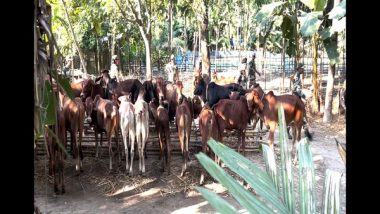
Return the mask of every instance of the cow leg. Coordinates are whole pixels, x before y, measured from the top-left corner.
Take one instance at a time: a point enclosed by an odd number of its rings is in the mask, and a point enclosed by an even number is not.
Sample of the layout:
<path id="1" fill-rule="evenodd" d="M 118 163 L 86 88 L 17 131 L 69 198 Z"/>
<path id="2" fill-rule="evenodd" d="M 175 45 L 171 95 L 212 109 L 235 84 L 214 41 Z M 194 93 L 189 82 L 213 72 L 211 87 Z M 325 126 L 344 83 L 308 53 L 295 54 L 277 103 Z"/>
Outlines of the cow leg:
<path id="1" fill-rule="evenodd" d="M 270 127 L 268 139 L 268 144 L 270 148 L 274 151 L 274 133 L 276 128 L 276 124 L 272 124 L 274 123 L 270 124 Z"/>
<path id="2" fill-rule="evenodd" d="M 245 156 L 246 155 L 245 150 L 245 130 L 244 130 L 242 131 L 241 132 L 241 139 L 243 150 L 243 156 Z"/>
<path id="3" fill-rule="evenodd" d="M 301 136 L 301 134 L 302 122 L 300 123 L 296 125 L 295 124 L 294 130 L 295 128 L 294 135 L 295 136 L 296 136 L 294 141 L 293 141 L 295 149 L 294 156 L 293 164 L 296 165 L 298 161 L 298 146 Z M 295 133 L 296 132 L 298 133 Z"/>
<path id="4" fill-rule="evenodd" d="M 113 156 L 112 147 L 111 139 L 112 139 L 111 131 L 110 131 L 106 134 L 109 136 L 107 136 L 109 148 L 109 157 L 110 155 L 109 168 L 111 172 L 112 169 L 112 160 Z"/>
<path id="5" fill-rule="evenodd" d="M 167 129 L 165 136 L 166 149 L 167 165 L 168 171 L 168 175 L 170 174 L 170 170 L 171 156 L 171 148 L 169 136 L 169 132 Z"/>
<path id="6" fill-rule="evenodd" d="M 133 176 L 133 163 L 135 151 L 134 153 L 135 136 L 136 138 L 135 133 L 131 132 L 129 134 L 129 141 L 131 149 L 130 152 L 130 160 L 131 158 L 130 168 L 129 172 L 130 176 Z"/>
<path id="7" fill-rule="evenodd" d="M 120 151 L 118 137 L 119 131 L 116 127 L 115 132 L 115 136 L 117 147 L 117 151 L 118 155 L 119 163 L 121 163 L 121 157 L 120 153 L 122 153 Z"/>
<path id="8" fill-rule="evenodd" d="M 96 153 L 95 157 L 98 158 L 99 157 L 98 154 L 98 134 L 96 130 L 95 133 L 95 141 Z"/>
<path id="9" fill-rule="evenodd" d="M 122 132 L 122 134 L 124 147 L 126 159 L 126 171 L 128 171 L 129 166 L 128 161 L 129 163 L 128 148 L 128 144 L 127 140 L 128 134 L 126 130 L 125 131 L 123 127 Z"/>
<path id="10" fill-rule="evenodd" d="M 294 130 L 292 130 L 292 135 L 290 133 L 290 128 L 292 127 L 288 126 L 287 125 L 287 129 L 288 139 L 294 139 L 291 137 L 296 135 L 294 135 Z"/>
<path id="11" fill-rule="evenodd" d="M 79 131 L 79 140 L 77 142 L 78 153 L 79 167 L 80 172 L 83 172 L 82 166 L 83 154 L 82 148 L 81 143 L 82 145 L 82 139 L 83 129 L 82 129 L 80 130 Z"/>
<path id="12" fill-rule="evenodd" d="M 145 146 L 147 138 L 146 135 L 147 137 L 147 133 L 143 133 L 141 145 L 142 149 L 141 148 L 142 162 L 142 173 L 143 177 L 145 173 L 145 160 L 144 156 Z"/>
<path id="13" fill-rule="evenodd" d="M 103 141 L 102 142 L 103 138 L 103 131 L 100 131 L 100 157 L 102 157 L 102 153 L 103 151 L 102 149 L 103 145 L 102 147 Z"/>
<path id="14" fill-rule="evenodd" d="M 141 136 L 141 132 L 139 129 L 137 132 L 137 137 L 136 137 L 138 149 L 139 161 L 139 173 L 141 173 L 141 166 L 142 168 L 141 164 L 142 160 L 140 159 L 142 159 L 141 142 L 142 144 L 141 140 L 142 142 Z"/>
<path id="15" fill-rule="evenodd" d="M 61 191 L 63 195 L 65 192 L 64 176 L 64 163 L 63 156 L 63 152 L 60 148 L 59 157 L 59 167 L 60 177 Z"/>
<path id="16" fill-rule="evenodd" d="M 163 143 L 163 137 L 161 133 L 161 130 L 159 130 L 158 134 L 160 149 L 160 159 L 162 167 L 162 170 L 164 173 L 166 165 L 165 162 L 166 160 L 165 153 L 164 149 L 165 150 Z"/>
<path id="17" fill-rule="evenodd" d="M 185 134 L 184 140 L 184 144 L 186 144 L 182 146 L 184 146 L 183 157 L 184 155 L 184 164 L 182 168 L 181 174 L 181 178 L 183 176 L 187 168 L 188 154 L 188 140 L 189 136 L 185 136 L 187 135 L 186 130 L 184 130 L 184 136 Z"/>
<path id="18" fill-rule="evenodd" d="M 51 164 L 52 168 L 52 173 L 54 188 L 54 193 L 57 194 L 59 193 L 57 177 L 57 172 L 56 174 L 57 168 L 57 162 L 56 153 L 55 151 L 51 154 L 52 158 Z M 55 148 L 52 146 L 54 151 Z"/>

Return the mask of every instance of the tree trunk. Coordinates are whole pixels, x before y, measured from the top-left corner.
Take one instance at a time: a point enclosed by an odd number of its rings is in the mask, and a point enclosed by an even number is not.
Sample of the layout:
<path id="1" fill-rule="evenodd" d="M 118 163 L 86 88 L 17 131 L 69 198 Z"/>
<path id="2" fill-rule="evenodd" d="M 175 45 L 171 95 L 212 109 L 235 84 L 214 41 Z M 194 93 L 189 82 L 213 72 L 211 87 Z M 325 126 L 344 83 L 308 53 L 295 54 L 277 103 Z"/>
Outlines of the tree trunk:
<path id="1" fill-rule="evenodd" d="M 334 84 L 334 80 L 336 64 L 333 65 L 329 65 L 328 76 L 326 91 L 325 102 L 325 108 L 324 112 L 323 121 L 325 123 L 330 123 L 332 120 L 332 108 L 333 98 Z"/>
<path id="2" fill-rule="evenodd" d="M 283 70 L 282 73 L 282 86 L 281 90 L 282 94 L 284 92 L 285 84 L 285 58 L 286 46 L 286 42 L 284 37 L 283 39 L 283 44 L 282 59 L 281 63 L 282 65 Z"/>
<path id="3" fill-rule="evenodd" d="M 83 54 L 80 48 L 77 40 L 76 37 L 75 33 L 71 24 L 71 23 L 67 9 L 66 4 L 64 0 L 61 0 L 62 5 L 63 4 L 67 20 L 69 25 L 70 31 L 71 31 L 75 46 L 79 54 L 80 59 L 81 63 L 82 66 L 85 74 L 87 74 L 87 72 L 86 63 L 84 59 Z"/>
<path id="4" fill-rule="evenodd" d="M 187 27 L 186 28 L 187 24 L 186 26 L 187 22 L 186 21 L 187 17 L 187 13 L 186 11 L 184 18 L 184 29 L 185 45 L 185 59 L 184 57 L 185 65 L 185 72 L 187 72 L 187 56 L 188 46 L 188 42 Z"/>
<path id="5" fill-rule="evenodd" d="M 98 45 L 99 45 L 98 40 L 98 36 L 95 30 L 95 41 L 96 39 L 95 48 L 94 54 L 95 58 L 95 69 L 96 69 L 95 73 L 96 75 L 99 71 L 99 66 L 100 68 L 99 64 L 98 51 L 99 48 Z"/>
<path id="6" fill-rule="evenodd" d="M 170 51 L 171 54 L 172 52 L 172 48 L 173 50 L 172 46 L 173 34 L 173 23 L 172 25 L 173 19 L 173 0 L 170 0 L 169 2 L 168 15 L 169 20 L 168 24 L 169 30 L 169 36 L 168 40 Z"/>
<path id="7" fill-rule="evenodd" d="M 142 26 L 140 26 L 139 29 L 144 41 L 145 48 L 146 52 L 146 76 L 147 80 L 151 80 L 152 78 L 151 60 L 151 35 L 149 34 L 145 34 L 144 30 Z"/>
<path id="8" fill-rule="evenodd" d="M 312 42 L 313 58 L 313 94 L 312 109 L 312 113 L 317 114 L 319 111 L 318 99 L 319 97 L 318 79 L 317 62 L 317 36 L 319 36 L 315 34 L 312 38 Z"/>
<path id="9" fill-rule="evenodd" d="M 203 2 L 205 7 L 205 12 L 203 15 L 203 21 L 201 25 L 201 41 L 202 61 L 202 72 L 206 70 L 208 74 L 211 78 L 210 56 L 209 58 L 209 48 L 208 43 L 209 45 L 208 38 L 208 0 L 204 0 Z"/>
<path id="10" fill-rule="evenodd" d="M 122 59 L 121 45 L 120 40 L 121 39 L 117 40 L 117 51 L 120 65 L 119 70 L 124 76 L 123 67 L 124 69 L 123 57 Z"/>
<path id="11" fill-rule="evenodd" d="M 196 53 L 198 46 L 198 41 L 197 32 L 194 32 L 194 37 L 193 41 L 194 45 L 193 52 L 193 68 L 197 67 L 196 66 Z"/>
<path id="12" fill-rule="evenodd" d="M 330 123 L 332 120 L 332 106 L 333 100 L 334 84 L 334 80 L 336 68 L 336 64 L 331 65 L 329 62 L 328 78 L 327 82 L 325 100 L 325 104 L 323 120 L 324 123 Z M 331 10 L 334 6 L 335 5 L 339 4 L 339 0 L 333 0 L 328 2 L 329 7 L 327 11 L 331 11 Z M 337 33 L 334 33 L 331 37 L 331 41 L 337 44 L 338 43 L 337 38 Z M 331 26 L 333 24 L 331 21 L 327 24 Z"/>

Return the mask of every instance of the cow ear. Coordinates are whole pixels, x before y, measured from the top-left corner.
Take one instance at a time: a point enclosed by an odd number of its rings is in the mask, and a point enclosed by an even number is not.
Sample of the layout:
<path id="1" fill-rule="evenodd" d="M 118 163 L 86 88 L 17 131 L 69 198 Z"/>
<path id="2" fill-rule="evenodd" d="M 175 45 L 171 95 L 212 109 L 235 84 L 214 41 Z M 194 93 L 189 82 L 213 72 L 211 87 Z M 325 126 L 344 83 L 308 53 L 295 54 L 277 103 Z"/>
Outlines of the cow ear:
<path id="1" fill-rule="evenodd" d="M 121 102 L 123 102 L 124 98 L 124 96 L 121 96 L 117 99 Z"/>

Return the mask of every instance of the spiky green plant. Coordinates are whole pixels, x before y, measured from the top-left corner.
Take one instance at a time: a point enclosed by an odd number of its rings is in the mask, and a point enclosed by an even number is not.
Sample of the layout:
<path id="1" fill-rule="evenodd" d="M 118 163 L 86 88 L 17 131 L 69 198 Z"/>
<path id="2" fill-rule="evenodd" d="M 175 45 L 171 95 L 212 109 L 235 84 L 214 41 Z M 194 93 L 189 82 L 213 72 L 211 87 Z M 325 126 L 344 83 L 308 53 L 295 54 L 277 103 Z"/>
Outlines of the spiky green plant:
<path id="1" fill-rule="evenodd" d="M 279 107 L 279 122 L 281 162 L 280 173 L 282 177 L 282 182 L 278 182 L 277 170 L 275 164 L 275 157 L 272 149 L 263 144 L 264 158 L 267 166 L 267 172 L 259 168 L 249 160 L 227 146 L 212 139 L 208 140 L 208 144 L 215 154 L 220 157 L 227 167 L 242 178 L 253 188 L 257 195 L 255 195 L 247 190 L 241 185 L 235 179 L 208 157 L 202 153 L 196 155 L 202 166 L 219 182 L 226 187 L 233 197 L 250 213 L 295 213 L 295 208 L 296 200 L 294 195 L 290 145 L 289 147 L 287 140 L 288 138 L 285 123 L 284 115 L 282 106 Z M 298 146 L 299 172 L 299 191 L 300 213 L 316 213 L 314 186 L 315 182 L 314 167 L 312 155 L 309 142 L 305 139 L 302 139 Z M 329 174 L 326 180 L 325 209 L 331 213 L 336 213 L 336 207 L 339 207 L 339 188 L 336 187 L 341 182 Z M 237 209 L 215 193 L 201 187 L 196 188 L 202 195 L 219 213 L 238 213 Z M 283 194 L 279 191 L 282 190 Z"/>

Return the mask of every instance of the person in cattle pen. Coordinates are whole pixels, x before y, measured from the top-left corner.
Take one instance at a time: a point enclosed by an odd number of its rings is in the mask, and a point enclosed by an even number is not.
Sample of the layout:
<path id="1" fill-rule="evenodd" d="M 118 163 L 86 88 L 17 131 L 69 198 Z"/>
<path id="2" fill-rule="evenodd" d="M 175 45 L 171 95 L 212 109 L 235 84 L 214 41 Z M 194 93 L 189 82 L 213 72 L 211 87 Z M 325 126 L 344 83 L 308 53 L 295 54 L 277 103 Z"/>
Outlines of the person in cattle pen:
<path id="1" fill-rule="evenodd" d="M 249 86 L 248 86 L 249 88 L 255 85 L 256 85 L 256 73 L 260 76 L 262 75 L 257 71 L 255 61 L 256 56 L 255 52 L 252 56 L 252 58 L 248 65 L 249 70 L 248 68 L 249 73 L 248 71 L 249 77 Z"/>
<path id="2" fill-rule="evenodd" d="M 303 94 L 302 90 L 301 75 L 305 74 L 304 73 L 304 69 L 303 66 L 304 66 L 301 62 L 296 69 L 295 73 L 290 77 L 291 80 L 293 84 L 292 93 L 292 94 L 297 96 L 305 100 L 306 98 L 305 94 Z"/>
<path id="3" fill-rule="evenodd" d="M 247 71 L 246 73 L 247 67 L 247 58 L 243 58 L 241 62 L 241 64 L 238 69 L 239 74 L 237 75 L 235 79 L 236 83 L 240 85 L 245 89 L 247 88 Z"/>
<path id="4" fill-rule="evenodd" d="M 115 82 L 115 81 L 119 82 L 119 73 L 118 69 L 119 59 L 117 55 L 113 55 L 112 57 L 112 61 L 110 69 L 109 75 L 111 78 L 111 82 Z"/>
<path id="5" fill-rule="evenodd" d="M 168 77 L 167 81 L 173 83 L 175 83 L 175 80 L 178 80 L 177 71 L 177 67 L 175 63 L 175 58 L 173 54 L 172 54 L 170 58 L 170 59 L 169 63 L 165 66 L 165 72 L 167 73 Z"/>

